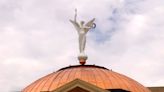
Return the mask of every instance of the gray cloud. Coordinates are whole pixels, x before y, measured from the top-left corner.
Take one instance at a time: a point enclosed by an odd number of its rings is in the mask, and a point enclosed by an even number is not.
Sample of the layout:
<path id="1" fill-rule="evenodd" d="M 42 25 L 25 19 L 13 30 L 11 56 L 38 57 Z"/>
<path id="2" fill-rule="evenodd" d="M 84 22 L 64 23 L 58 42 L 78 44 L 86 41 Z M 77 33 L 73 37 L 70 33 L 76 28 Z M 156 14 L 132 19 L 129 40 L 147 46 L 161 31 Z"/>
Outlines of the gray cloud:
<path id="1" fill-rule="evenodd" d="M 147 1 L 141 0 L 71 0 L 47 0 L 49 1 L 41 0 L 1 0 L 0 3 L 0 58 L 0 87 L 2 92 L 10 92 L 15 90 L 19 90 L 23 88 L 35 80 L 62 67 L 67 66 L 71 64 L 78 64 L 76 57 L 78 53 L 77 34 L 75 30 L 68 20 L 73 17 L 74 12 L 74 8 L 78 8 L 78 18 L 86 21 L 94 17 L 96 18 L 97 28 L 88 34 L 87 46 L 86 51 L 89 57 L 88 64 L 92 64 L 101 65 L 131 77 L 138 81 L 147 86 L 153 86 L 164 85 L 164 79 L 163 81 L 164 74 L 163 69 L 164 65 L 163 61 L 164 53 L 163 47 L 164 35 L 163 27 L 164 23 L 164 19 L 163 17 L 164 13 L 163 0 L 156 1 L 152 0 Z"/>

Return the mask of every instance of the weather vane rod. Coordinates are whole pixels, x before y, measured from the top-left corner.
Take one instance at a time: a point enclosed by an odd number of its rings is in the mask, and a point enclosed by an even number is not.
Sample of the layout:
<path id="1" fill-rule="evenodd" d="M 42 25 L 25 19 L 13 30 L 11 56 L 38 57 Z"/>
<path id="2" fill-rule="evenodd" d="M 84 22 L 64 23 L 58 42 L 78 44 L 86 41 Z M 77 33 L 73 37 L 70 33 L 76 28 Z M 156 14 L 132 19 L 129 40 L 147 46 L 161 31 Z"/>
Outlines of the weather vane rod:
<path id="1" fill-rule="evenodd" d="M 95 22 L 94 24 L 95 19 L 96 18 L 94 18 L 88 22 L 86 23 L 83 21 L 82 21 L 78 23 L 77 20 L 77 9 L 75 9 L 75 13 L 74 20 L 70 20 L 70 21 L 74 26 L 77 31 L 77 32 L 79 36 L 79 40 L 78 38 L 79 42 L 79 48 L 80 54 L 78 56 L 79 61 L 81 65 L 84 65 L 85 64 L 88 57 L 85 53 L 84 50 L 85 52 L 86 39 L 86 35 L 89 30 L 95 28 L 96 26 Z"/>

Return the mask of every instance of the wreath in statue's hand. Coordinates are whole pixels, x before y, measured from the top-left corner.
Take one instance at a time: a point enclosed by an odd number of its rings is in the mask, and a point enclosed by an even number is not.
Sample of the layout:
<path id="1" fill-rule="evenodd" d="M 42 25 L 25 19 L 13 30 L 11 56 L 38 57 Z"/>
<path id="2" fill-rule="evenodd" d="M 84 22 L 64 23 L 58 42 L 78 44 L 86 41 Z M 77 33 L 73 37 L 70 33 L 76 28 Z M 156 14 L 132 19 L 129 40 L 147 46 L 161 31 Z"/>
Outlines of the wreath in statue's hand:
<path id="1" fill-rule="evenodd" d="M 94 22 L 92 25 L 92 29 L 95 29 L 96 28 L 96 24 Z"/>

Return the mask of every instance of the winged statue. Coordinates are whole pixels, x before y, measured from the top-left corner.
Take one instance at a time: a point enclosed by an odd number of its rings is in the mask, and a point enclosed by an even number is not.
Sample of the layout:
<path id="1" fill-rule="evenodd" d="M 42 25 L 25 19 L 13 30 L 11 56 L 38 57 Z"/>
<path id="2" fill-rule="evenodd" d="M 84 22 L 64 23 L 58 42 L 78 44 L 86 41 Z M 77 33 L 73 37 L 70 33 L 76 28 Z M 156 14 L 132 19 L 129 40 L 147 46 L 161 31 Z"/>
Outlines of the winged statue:
<path id="1" fill-rule="evenodd" d="M 96 26 L 95 22 L 94 24 L 95 19 L 96 18 L 94 18 L 85 24 L 84 20 L 83 22 L 82 20 L 79 24 L 76 20 L 77 14 L 77 10 L 75 10 L 75 13 L 74 20 L 70 20 L 70 21 L 74 26 L 78 33 L 79 37 L 79 46 L 80 54 L 84 54 L 85 47 L 86 43 L 86 35 L 89 30 L 95 28 Z"/>

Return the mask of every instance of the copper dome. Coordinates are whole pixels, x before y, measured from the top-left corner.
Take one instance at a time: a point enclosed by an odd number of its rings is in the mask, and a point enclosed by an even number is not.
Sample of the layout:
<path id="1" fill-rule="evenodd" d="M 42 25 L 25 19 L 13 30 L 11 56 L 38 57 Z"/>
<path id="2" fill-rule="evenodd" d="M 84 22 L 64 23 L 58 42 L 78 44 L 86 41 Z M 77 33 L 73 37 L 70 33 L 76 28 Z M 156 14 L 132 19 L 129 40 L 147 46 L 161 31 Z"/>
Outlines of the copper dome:
<path id="1" fill-rule="evenodd" d="M 111 70 L 109 70 L 103 67 L 92 65 L 78 65 L 76 66 L 71 66 L 63 68 L 42 78 L 41 78 L 25 88 L 22 92 L 34 92 L 47 91 L 51 91 L 60 87 L 71 81 L 76 80 L 74 79 L 79 79 L 87 82 L 97 86 L 103 89 L 122 89 L 127 90 L 133 92 L 150 92 L 149 90 L 139 83 L 134 80 L 123 75 L 115 72 Z"/>

